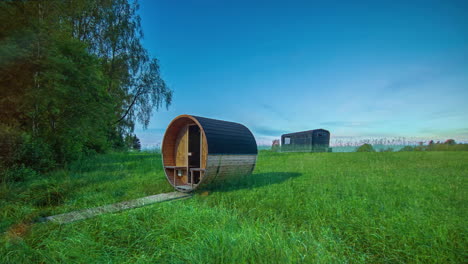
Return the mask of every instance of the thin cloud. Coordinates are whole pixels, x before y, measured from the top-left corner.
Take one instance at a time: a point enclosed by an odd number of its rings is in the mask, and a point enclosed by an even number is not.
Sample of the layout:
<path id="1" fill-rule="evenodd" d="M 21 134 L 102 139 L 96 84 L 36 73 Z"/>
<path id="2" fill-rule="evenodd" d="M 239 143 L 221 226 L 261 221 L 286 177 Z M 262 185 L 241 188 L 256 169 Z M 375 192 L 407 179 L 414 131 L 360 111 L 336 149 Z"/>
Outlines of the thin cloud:
<path id="1" fill-rule="evenodd" d="M 462 112 L 458 111 L 437 111 L 432 113 L 428 116 L 432 119 L 443 119 L 452 118 L 463 117 L 465 116 Z"/>
<path id="2" fill-rule="evenodd" d="M 362 127 L 369 127 L 374 126 L 379 122 L 368 122 L 350 121 L 333 121 L 329 122 L 323 122 L 319 124 L 322 126 L 328 127 L 326 126 L 335 127 L 344 127 L 348 128 L 353 127 L 351 128 Z"/>
<path id="3" fill-rule="evenodd" d="M 427 127 L 429 128 L 422 129 L 421 128 L 420 133 L 425 134 L 431 134 L 435 136 L 446 137 L 450 138 L 450 137 L 458 139 L 468 140 L 468 128 L 448 129 L 440 129 L 432 127 Z"/>
<path id="4" fill-rule="evenodd" d="M 267 104 L 261 104 L 260 106 L 265 110 L 270 113 L 274 114 L 275 116 L 285 120 L 286 121 L 291 121 L 291 119 L 289 115 L 288 115 L 284 112 L 271 105 Z"/>
<path id="5" fill-rule="evenodd" d="M 288 131 L 280 129 L 273 128 L 267 127 L 254 127 L 253 130 L 254 133 L 257 134 L 265 136 L 280 136 L 283 134 L 287 133 Z"/>
<path id="6" fill-rule="evenodd" d="M 468 54 L 463 54 L 460 58 L 452 59 L 448 61 L 440 63 L 438 67 L 426 68 L 421 68 L 412 72 L 407 75 L 395 80 L 391 81 L 386 85 L 385 84 L 384 90 L 392 93 L 397 92 L 402 90 L 413 89 L 420 86 L 448 76 L 450 76 L 459 73 L 467 66 L 466 61 L 468 58 Z"/>

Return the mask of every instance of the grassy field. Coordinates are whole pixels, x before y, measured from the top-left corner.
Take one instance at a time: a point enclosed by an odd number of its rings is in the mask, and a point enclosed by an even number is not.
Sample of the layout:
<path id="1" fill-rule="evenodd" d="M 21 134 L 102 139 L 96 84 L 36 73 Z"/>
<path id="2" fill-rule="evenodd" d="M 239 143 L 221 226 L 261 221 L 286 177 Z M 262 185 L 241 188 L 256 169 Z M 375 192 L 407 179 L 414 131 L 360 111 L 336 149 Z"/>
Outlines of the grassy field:
<path id="1" fill-rule="evenodd" d="M 32 179 L 24 183 L 4 184 L 0 187 L 0 263 L 7 263 L 237 263 L 466 263 L 468 259 L 468 200 L 468 152 L 333 153 L 275 153 L 261 151 L 253 177 L 210 189 L 208 196 L 200 192 L 190 199 L 168 202 L 64 225 L 49 223 L 30 224 L 36 218 L 160 193 L 173 191 L 163 175 L 160 155 L 152 153 L 116 153 L 98 156 L 72 164 L 69 168 L 51 173 L 40 179 Z"/>

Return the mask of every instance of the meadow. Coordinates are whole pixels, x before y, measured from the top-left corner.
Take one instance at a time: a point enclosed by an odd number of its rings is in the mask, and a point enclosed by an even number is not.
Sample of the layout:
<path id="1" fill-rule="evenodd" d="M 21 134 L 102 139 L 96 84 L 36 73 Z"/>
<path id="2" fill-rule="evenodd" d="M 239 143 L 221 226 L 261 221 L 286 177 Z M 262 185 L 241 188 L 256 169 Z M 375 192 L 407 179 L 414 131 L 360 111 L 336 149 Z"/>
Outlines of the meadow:
<path id="1" fill-rule="evenodd" d="M 197 192 L 192 198 L 167 202 L 63 225 L 51 223 L 33 223 L 40 217 L 132 199 L 173 190 L 164 177 L 159 153 L 113 153 L 96 156 L 74 162 L 66 168 L 20 182 L 2 184 L 0 188 L 0 263 L 463 263 L 468 261 L 468 210 L 468 152 L 437 152 L 317 153 L 278 153 L 260 150 L 256 168 L 252 176 Z"/>

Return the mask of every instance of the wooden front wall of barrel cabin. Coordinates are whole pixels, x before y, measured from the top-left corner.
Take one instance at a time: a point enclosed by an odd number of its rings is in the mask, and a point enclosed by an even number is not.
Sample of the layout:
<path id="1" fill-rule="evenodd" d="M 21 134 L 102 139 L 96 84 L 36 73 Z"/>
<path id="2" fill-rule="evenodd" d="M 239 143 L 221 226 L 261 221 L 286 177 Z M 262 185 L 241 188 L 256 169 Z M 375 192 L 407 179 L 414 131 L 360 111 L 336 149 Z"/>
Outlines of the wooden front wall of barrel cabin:
<path id="1" fill-rule="evenodd" d="M 201 185 L 206 185 L 214 182 L 227 180 L 231 178 L 252 173 L 255 166 L 257 155 L 256 143 L 250 131 L 245 127 L 239 124 L 235 123 L 187 115 L 182 115 L 173 120 L 167 129 L 163 141 L 162 148 L 163 164 L 167 179 L 178 191 L 191 191 L 196 189 Z"/>
<path id="2" fill-rule="evenodd" d="M 162 148 L 163 160 L 166 175 L 173 185 L 177 186 L 198 184 L 199 180 L 203 177 L 207 166 L 207 151 L 208 149 L 205 134 L 194 121 L 188 118 L 181 118 L 183 119 L 176 120 L 168 130 L 165 135 Z M 190 173 L 191 168 L 194 173 Z"/>

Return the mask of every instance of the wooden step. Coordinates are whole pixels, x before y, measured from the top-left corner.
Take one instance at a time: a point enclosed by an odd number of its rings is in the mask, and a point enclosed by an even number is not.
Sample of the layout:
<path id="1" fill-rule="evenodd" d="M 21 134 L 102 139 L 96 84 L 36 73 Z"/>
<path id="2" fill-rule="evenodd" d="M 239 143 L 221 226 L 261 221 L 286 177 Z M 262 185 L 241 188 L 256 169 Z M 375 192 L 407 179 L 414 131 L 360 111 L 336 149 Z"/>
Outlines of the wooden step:
<path id="1" fill-rule="evenodd" d="M 187 168 L 186 166 L 164 166 L 164 168 L 169 169 L 184 170 L 188 169 Z"/>
<path id="2" fill-rule="evenodd" d="M 192 190 L 193 188 L 189 185 L 179 185 L 175 187 L 178 189 L 187 190 Z M 195 187 L 198 185 L 194 184 L 193 183 L 193 187 Z"/>

